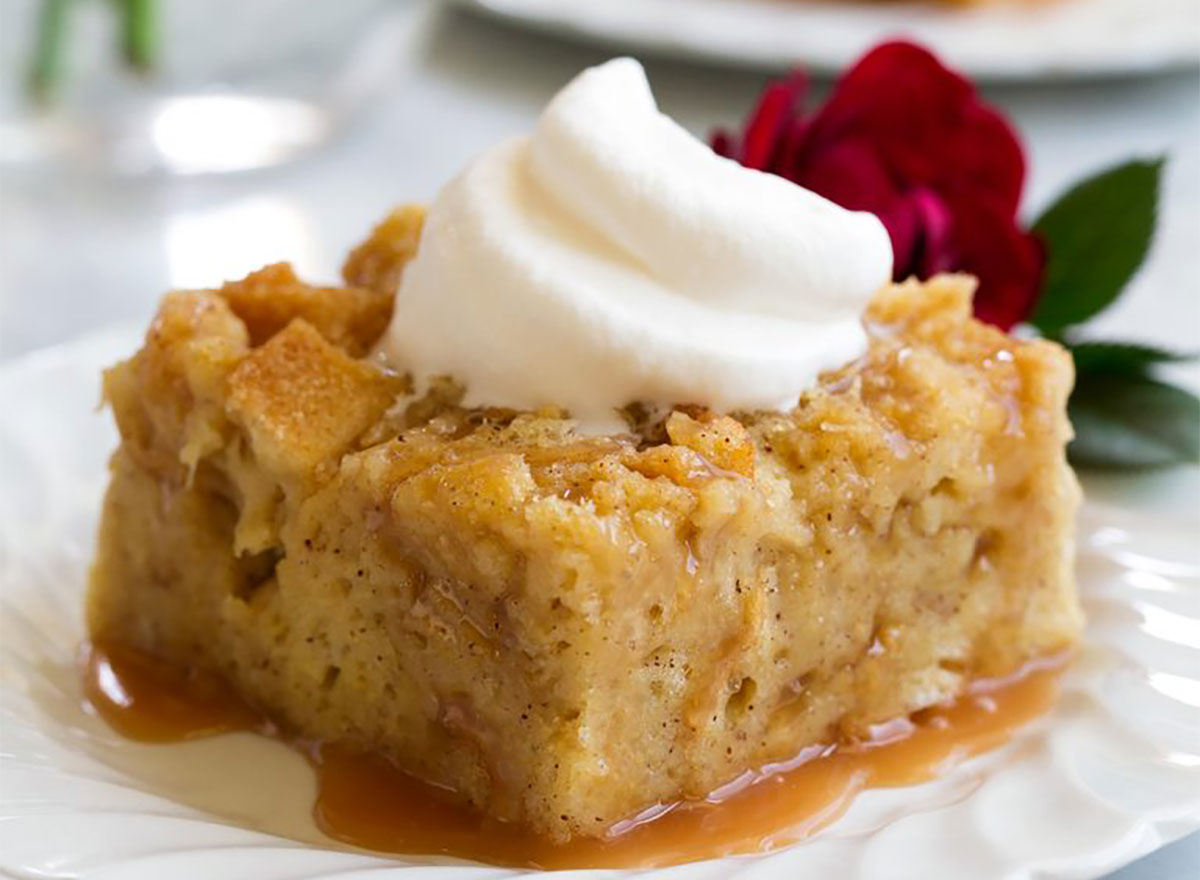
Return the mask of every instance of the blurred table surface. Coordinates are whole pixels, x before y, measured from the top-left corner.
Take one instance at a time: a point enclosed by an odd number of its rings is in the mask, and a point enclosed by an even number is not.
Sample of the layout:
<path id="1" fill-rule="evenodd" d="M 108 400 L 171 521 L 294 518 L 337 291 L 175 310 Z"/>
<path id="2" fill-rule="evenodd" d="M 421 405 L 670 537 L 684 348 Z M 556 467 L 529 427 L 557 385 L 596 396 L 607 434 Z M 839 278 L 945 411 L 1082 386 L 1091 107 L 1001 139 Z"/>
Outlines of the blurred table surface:
<path id="1" fill-rule="evenodd" d="M 69 340 L 103 326 L 145 322 L 167 288 L 210 286 L 284 258 L 310 279 L 334 279 L 344 253 L 396 202 L 426 199 L 473 155 L 506 136 L 527 131 L 547 99 L 577 71 L 610 55 L 601 49 L 526 33 L 463 13 L 416 3 L 399 9 L 396 79 L 379 99 L 328 146 L 303 160 L 269 171 L 175 181 L 119 181 L 74 175 L 25 175 L 9 170 L 0 182 L 0 360 Z M 1010 114 L 1027 141 L 1031 167 L 1025 210 L 1033 215 L 1070 182 L 1117 161 L 1136 156 L 1168 155 L 1159 234 L 1147 266 L 1124 299 L 1095 323 L 1094 329 L 1195 351 L 1200 340 L 1200 78 L 1192 71 L 1160 77 L 983 87 L 988 97 Z M 643 58 L 663 110 L 697 133 L 740 122 L 764 82 L 762 74 L 650 57 Z M 1117 872 L 1119 880 L 1200 877 L 1200 837 L 1193 836 Z"/>

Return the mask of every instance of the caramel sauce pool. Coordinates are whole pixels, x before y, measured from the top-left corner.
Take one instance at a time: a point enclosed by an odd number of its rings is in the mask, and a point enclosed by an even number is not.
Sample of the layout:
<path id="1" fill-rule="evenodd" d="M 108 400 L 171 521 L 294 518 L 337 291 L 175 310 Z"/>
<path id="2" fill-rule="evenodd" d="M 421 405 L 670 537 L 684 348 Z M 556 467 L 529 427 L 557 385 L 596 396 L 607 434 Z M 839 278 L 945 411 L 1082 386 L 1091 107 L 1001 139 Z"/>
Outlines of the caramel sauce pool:
<path id="1" fill-rule="evenodd" d="M 746 777 L 704 800 L 662 807 L 620 826 L 606 838 L 556 843 L 515 826 L 490 820 L 453 799 L 450 793 L 408 776 L 380 755 L 356 754 L 328 744 L 305 749 L 319 776 L 314 815 L 319 828 L 339 841 L 386 853 L 447 855 L 494 864 L 545 868 L 652 867 L 774 849 L 805 838 L 839 818 L 861 789 L 909 785 L 933 778 L 966 758 L 1001 745 L 1020 727 L 1049 709 L 1056 700 L 1065 654 L 1032 663 L 1009 678 L 977 682 L 961 698 L 878 728 L 879 737 L 867 743 L 808 749 L 791 761 Z M 178 669 L 135 651 L 115 645 L 91 645 L 83 651 L 84 692 L 91 705 L 122 737 L 145 742 L 177 742 L 225 732 L 249 730 L 278 735 L 276 729 L 213 677 Z"/>

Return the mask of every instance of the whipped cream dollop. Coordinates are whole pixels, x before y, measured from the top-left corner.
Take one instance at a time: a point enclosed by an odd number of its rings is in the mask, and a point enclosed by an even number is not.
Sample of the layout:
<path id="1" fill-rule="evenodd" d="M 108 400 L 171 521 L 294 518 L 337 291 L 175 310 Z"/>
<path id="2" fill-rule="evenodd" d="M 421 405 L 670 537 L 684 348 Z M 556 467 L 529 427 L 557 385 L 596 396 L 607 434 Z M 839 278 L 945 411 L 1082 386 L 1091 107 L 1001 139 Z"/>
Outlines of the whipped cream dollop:
<path id="1" fill-rule="evenodd" d="M 617 422 L 616 409 L 636 401 L 651 405 L 698 404 L 721 410 L 790 408 L 822 371 L 848 364 L 867 348 L 860 317 L 867 300 L 891 277 L 892 253 L 887 232 L 872 214 L 849 211 L 783 178 L 748 169 L 715 153 L 658 110 L 642 68 L 633 59 L 618 59 L 582 72 L 549 103 L 531 136 L 509 140 L 486 152 L 441 190 L 430 208 L 416 257 L 406 268 L 382 350 L 395 367 L 412 373 L 418 382 L 449 374 L 466 385 L 466 404 L 532 409 L 549 404 L 564 407 L 585 425 L 604 431 Z"/>

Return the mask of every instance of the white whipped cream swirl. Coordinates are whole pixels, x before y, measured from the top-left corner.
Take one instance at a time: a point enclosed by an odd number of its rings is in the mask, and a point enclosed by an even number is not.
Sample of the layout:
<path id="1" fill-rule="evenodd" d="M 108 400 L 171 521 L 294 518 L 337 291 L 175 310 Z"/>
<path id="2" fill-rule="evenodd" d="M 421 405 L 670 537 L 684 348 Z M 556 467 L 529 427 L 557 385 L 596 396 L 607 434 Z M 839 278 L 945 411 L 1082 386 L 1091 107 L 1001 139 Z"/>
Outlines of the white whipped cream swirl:
<path id="1" fill-rule="evenodd" d="M 719 410 L 790 408 L 822 371 L 843 366 L 867 347 L 860 316 L 867 301 L 891 276 L 892 254 L 886 230 L 873 215 L 850 211 L 779 177 L 751 170 L 718 156 L 658 110 L 641 67 L 632 59 L 618 59 L 582 72 L 549 103 L 532 136 L 510 140 L 483 154 L 439 193 L 430 210 L 416 256 L 405 272 L 383 348 L 391 363 L 422 381 L 435 375 L 451 375 L 467 386 L 467 404 L 529 409 L 557 404 L 594 431 L 612 429 L 616 409 L 636 400 L 650 405 L 699 404 Z"/>

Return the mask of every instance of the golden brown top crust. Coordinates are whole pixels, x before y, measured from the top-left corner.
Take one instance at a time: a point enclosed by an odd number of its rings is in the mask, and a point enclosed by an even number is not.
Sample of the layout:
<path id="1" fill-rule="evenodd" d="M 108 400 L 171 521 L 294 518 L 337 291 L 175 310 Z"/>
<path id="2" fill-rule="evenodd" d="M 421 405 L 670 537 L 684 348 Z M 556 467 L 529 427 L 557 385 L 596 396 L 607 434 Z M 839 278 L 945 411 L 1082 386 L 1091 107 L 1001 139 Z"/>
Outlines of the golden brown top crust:
<path id="1" fill-rule="evenodd" d="M 181 482 L 201 457 L 224 444 L 224 437 L 213 426 L 221 423 L 228 374 L 250 349 L 246 327 L 221 299 L 208 292 L 176 292 L 165 297 L 139 351 L 134 357 L 105 372 L 103 394 L 112 407 L 126 449 L 142 466 L 165 477 L 175 475 Z"/>
<path id="2" fill-rule="evenodd" d="M 302 477 L 310 473 L 314 467 L 337 456 L 379 418 L 395 399 L 398 388 L 396 380 L 365 362 L 353 358 L 328 342 L 303 318 L 296 318 L 238 365 L 229 376 L 227 410 L 230 417 L 244 429 L 260 461 L 274 473 Z"/>
<path id="3" fill-rule="evenodd" d="M 327 340 L 355 357 L 364 356 L 386 328 L 392 315 L 393 294 L 368 287 L 324 288 L 311 286 L 300 281 L 289 264 L 277 263 L 252 273 L 240 281 L 226 283 L 219 292 L 246 326 L 252 344 L 258 346 L 266 342 L 296 318 L 302 318 Z"/>
<path id="4" fill-rule="evenodd" d="M 343 267 L 342 274 L 348 284 L 367 288 L 390 295 L 396 294 L 404 267 L 416 252 L 427 211 L 422 205 L 405 205 L 394 210 L 373 230 L 370 237 L 352 251 Z"/>
<path id="5" fill-rule="evenodd" d="M 520 412 L 461 408 L 461 388 L 448 381 L 436 382 L 426 398 L 402 407 L 392 405 L 404 381 L 358 356 L 371 347 L 386 325 L 382 288 L 393 288 L 419 236 L 421 210 L 409 207 L 393 213 L 347 261 L 347 275 L 368 287 L 339 289 L 306 286 L 284 265 L 271 266 L 216 292 L 178 292 L 167 297 L 140 353 L 109 373 L 106 386 L 124 436 L 148 458 L 176 448 L 177 461 L 154 461 L 155 470 L 190 474 L 200 459 L 236 438 L 273 477 L 288 483 L 350 453 L 378 446 L 384 459 L 404 462 L 390 479 L 428 467 L 504 455 L 515 457 L 536 493 L 610 509 L 630 501 L 611 495 L 616 471 L 692 488 L 716 476 L 783 481 L 801 499 L 809 492 L 807 461 L 833 461 L 820 479 L 836 481 L 860 515 L 885 514 L 904 499 L 884 497 L 906 472 L 919 483 L 952 475 L 960 493 L 998 478 L 981 465 L 1036 434 L 1064 443 L 1070 430 L 1061 416 L 1072 378 L 1070 358 L 1052 342 L 1015 340 L 970 318 L 973 281 L 956 275 L 890 286 L 879 293 L 864 318 L 872 337 L 869 351 L 859 360 L 823 377 L 792 412 L 713 413 L 686 405 L 656 420 L 639 413 L 636 433 L 596 439 L 578 437 L 562 411 Z"/>

